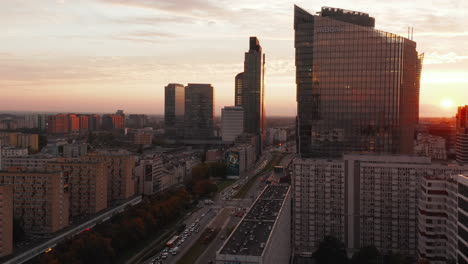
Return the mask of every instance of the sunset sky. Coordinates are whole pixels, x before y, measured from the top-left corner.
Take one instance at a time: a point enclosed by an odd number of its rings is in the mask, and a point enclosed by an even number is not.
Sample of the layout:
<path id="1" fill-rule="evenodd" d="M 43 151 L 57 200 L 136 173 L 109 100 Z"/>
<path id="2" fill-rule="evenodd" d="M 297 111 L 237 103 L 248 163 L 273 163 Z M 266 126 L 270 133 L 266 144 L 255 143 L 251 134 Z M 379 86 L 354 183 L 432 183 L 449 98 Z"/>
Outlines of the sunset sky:
<path id="1" fill-rule="evenodd" d="M 324 5 L 365 12 L 376 18 L 376 28 L 406 36 L 408 26 L 414 27 L 414 39 L 418 45 L 418 51 L 425 53 L 421 90 L 421 116 L 452 116 L 457 105 L 468 104 L 468 20 L 465 13 L 468 8 L 467 0 L 395 0 L 391 1 L 361 0 L 314 1 L 260 0 L 79 0 L 3 0 L 0 10 L 0 23 L 2 27 L 0 38 L 0 110 L 24 110 L 78 112 L 112 112 L 120 108 L 129 113 L 163 113 L 164 87 L 168 82 L 189 83 L 211 83 L 215 88 L 217 115 L 224 105 L 233 105 L 234 76 L 243 70 L 243 57 L 248 48 L 248 36 L 258 36 L 266 54 L 266 115 L 296 115 L 293 28 L 293 4 L 315 13 Z"/>

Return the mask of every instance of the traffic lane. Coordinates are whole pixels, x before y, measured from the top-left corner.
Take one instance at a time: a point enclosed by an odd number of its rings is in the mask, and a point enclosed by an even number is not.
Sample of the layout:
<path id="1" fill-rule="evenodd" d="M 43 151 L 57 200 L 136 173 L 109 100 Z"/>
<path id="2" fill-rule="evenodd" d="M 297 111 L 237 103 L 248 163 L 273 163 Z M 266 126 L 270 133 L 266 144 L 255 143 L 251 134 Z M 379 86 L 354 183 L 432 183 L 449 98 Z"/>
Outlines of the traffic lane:
<path id="1" fill-rule="evenodd" d="M 184 223 L 186 226 L 186 230 L 193 223 L 195 222 L 197 218 L 201 218 L 199 222 L 199 233 L 192 232 L 192 233 L 179 248 L 181 249 L 178 254 L 174 256 L 169 254 L 167 259 L 164 260 L 160 259 L 163 263 L 175 263 L 172 257 L 177 257 L 184 253 L 191 245 L 195 241 L 196 241 L 195 237 L 200 237 L 198 236 L 202 233 L 202 229 L 213 219 L 216 214 L 213 209 L 207 208 L 203 208 L 193 213 Z M 157 254 L 152 257 L 147 261 L 143 263 L 147 264 L 158 263 L 157 256 L 162 257 L 161 256 L 164 251 L 164 249 Z M 208 212 L 206 211 L 211 210 L 202 218 L 201 219 L 202 214 Z M 181 235 L 182 231 L 181 233 L 176 235 Z"/>
<path id="2" fill-rule="evenodd" d="M 186 248 L 178 254 L 173 258 L 172 257 L 168 263 L 174 264 L 182 258 L 190 249 L 196 242 L 207 228 L 221 228 L 229 215 L 229 210 L 225 209 L 221 209 L 217 214 L 215 218 L 214 218 L 207 224 L 203 230 L 200 227 L 200 231 L 196 237 L 197 238 L 193 240 L 188 244 L 184 247 Z"/>
<path id="3" fill-rule="evenodd" d="M 240 222 L 241 218 L 242 217 L 237 217 L 230 214 L 229 219 L 227 224 L 218 234 L 205 251 L 197 260 L 194 264 L 205 264 L 209 262 L 209 261 L 213 261 L 214 264 L 215 262 L 216 256 L 216 252 L 221 248 L 228 236 L 227 231 L 231 228 L 233 229 Z M 233 209 L 229 209 L 225 208 L 229 211 Z"/>
<path id="4" fill-rule="evenodd" d="M 194 213 L 188 220 L 183 223 L 185 223 L 187 227 L 196 220 L 197 217 L 201 216 L 204 212 L 203 210 L 198 210 L 196 214 Z M 162 251 L 155 255 L 146 262 L 149 264 L 154 263 L 158 263 L 158 260 L 155 259 L 159 256 L 161 258 L 161 256 L 164 251 L 167 247 L 165 247 Z M 194 233 L 186 239 L 184 243 L 185 244 L 180 245 L 180 249 L 184 250 L 186 244 L 193 240 L 193 237 L 198 233 Z M 202 225 L 206 222 L 210 221 L 210 213 L 209 213 L 204 217 L 202 218 L 200 222 L 200 226 Z M 163 260 L 163 259 L 158 259 L 163 263 L 171 263 L 171 259 L 172 255 L 170 254 L 169 254 L 167 259 Z M 180 233 L 176 235 L 181 235 Z"/>

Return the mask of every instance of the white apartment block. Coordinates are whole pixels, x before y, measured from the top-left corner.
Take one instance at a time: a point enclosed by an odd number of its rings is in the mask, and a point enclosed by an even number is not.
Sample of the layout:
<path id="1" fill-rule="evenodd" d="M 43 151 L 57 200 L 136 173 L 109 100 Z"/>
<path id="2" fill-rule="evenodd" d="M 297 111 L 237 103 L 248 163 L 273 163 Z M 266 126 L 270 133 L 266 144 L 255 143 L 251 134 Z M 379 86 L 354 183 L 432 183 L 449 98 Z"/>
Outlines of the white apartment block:
<path id="1" fill-rule="evenodd" d="M 432 264 L 459 263 L 468 263 L 468 174 L 459 174 L 448 177 L 424 177 L 421 183 L 421 191 L 418 215 L 418 256 L 429 260 Z"/>
<path id="2" fill-rule="evenodd" d="M 49 155 L 37 154 L 35 155 L 29 155 L 25 156 L 11 157 L 3 158 L 2 163 L 2 169 L 7 169 L 10 167 L 20 167 L 25 168 L 29 170 L 39 170 L 43 169 L 46 163 L 51 161 L 55 161 L 57 159 Z"/>
<path id="3" fill-rule="evenodd" d="M 8 147 L 2 147 L 1 150 L 1 155 L 4 157 L 12 157 L 23 156 L 28 155 L 28 149 L 26 148 Z"/>
<path id="4" fill-rule="evenodd" d="M 319 244 L 326 235 L 331 235 L 343 241 L 345 240 L 345 171 L 344 162 L 339 160 L 334 161 L 324 160 L 300 159 L 294 159 L 292 167 L 293 175 L 292 180 L 293 196 L 292 212 L 293 210 L 293 236 L 293 251 L 298 255 L 305 257 L 311 257 L 313 253 L 317 248 Z"/>
<path id="5" fill-rule="evenodd" d="M 145 157 L 138 161 L 137 165 L 135 168 L 135 175 L 138 179 L 139 184 L 138 186 L 139 188 L 138 193 L 146 195 L 150 195 L 161 191 L 162 189 L 163 165 L 161 156 L 155 155 L 152 157 Z"/>
<path id="6" fill-rule="evenodd" d="M 357 155 L 345 155 L 342 160 L 295 159 L 292 166 L 293 198 L 293 248 L 297 256 L 310 257 L 326 235 L 332 235 L 345 243 L 349 254 L 367 245 L 375 245 L 381 253 L 395 252 L 412 256 L 417 256 L 418 234 L 418 205 L 421 187 L 421 182 L 424 177 L 433 176 L 448 178 L 453 175 L 468 171 L 468 166 L 441 164 L 431 163 L 431 159 L 427 157 L 396 155 Z"/>
<path id="7" fill-rule="evenodd" d="M 414 148 L 414 155 L 426 156 L 430 157 L 434 160 L 446 160 L 447 158 L 446 147 L 446 143 L 444 138 L 427 134 L 423 134 L 419 133 L 415 141 Z"/>

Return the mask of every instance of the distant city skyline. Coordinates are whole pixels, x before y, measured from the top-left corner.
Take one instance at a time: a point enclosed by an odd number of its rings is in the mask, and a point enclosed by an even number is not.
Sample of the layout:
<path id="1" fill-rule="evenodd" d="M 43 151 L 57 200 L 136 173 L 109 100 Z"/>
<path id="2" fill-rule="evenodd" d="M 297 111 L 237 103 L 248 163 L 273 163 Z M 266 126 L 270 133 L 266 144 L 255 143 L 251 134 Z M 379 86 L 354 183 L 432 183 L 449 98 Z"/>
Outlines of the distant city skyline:
<path id="1" fill-rule="evenodd" d="M 293 3 L 313 13 L 324 5 L 365 12 L 376 18 L 376 29 L 393 32 L 407 38 L 407 27 L 412 25 L 419 52 L 425 52 L 421 86 L 421 101 L 420 116 L 454 116 L 458 105 L 465 105 L 468 97 L 468 54 L 463 44 L 468 41 L 467 22 L 464 15 L 468 2 L 460 0 L 451 2 L 435 1 L 430 7 L 422 1 L 403 1 L 378 3 L 368 0 L 346 1 L 342 0 L 311 3 L 307 1 L 266 1 L 254 2 L 241 0 L 236 2 L 199 0 L 194 1 L 92 0 L 75 1 L 61 0 L 45 0 L 35 2 L 19 0 L 2 3 L 0 20 L 7 31 L 0 37 L 2 44 L 0 48 L 0 111 L 77 112 L 113 112 L 117 109 L 123 109 L 128 113 L 164 114 L 164 87 L 169 83 L 211 83 L 215 89 L 215 114 L 219 116 L 221 107 L 234 105 L 234 78 L 243 68 L 243 55 L 248 46 L 245 39 L 251 36 L 258 36 L 267 55 L 265 93 L 266 111 L 269 116 L 294 116 L 296 112 L 294 66 Z"/>

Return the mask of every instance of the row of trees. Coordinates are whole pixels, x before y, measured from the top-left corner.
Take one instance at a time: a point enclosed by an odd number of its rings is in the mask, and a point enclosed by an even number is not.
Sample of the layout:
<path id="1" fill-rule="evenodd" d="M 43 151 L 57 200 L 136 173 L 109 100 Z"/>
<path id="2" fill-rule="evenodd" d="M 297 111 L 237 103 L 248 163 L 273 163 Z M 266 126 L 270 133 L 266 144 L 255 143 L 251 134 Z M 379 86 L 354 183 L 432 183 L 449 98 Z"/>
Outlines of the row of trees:
<path id="1" fill-rule="evenodd" d="M 172 225 L 184 215 L 184 211 L 190 207 L 191 203 L 203 197 L 213 195 L 217 190 L 217 186 L 210 179 L 214 173 L 219 173 L 223 166 L 219 164 L 202 164 L 199 166 L 195 167 L 193 172 L 194 176 L 185 186 L 175 190 L 171 190 L 159 195 L 145 198 L 144 202 L 136 206 L 129 208 L 122 213 L 88 231 L 86 231 L 67 241 L 58 245 L 54 250 L 46 254 L 41 255 L 35 262 L 40 264 L 51 263 L 68 263 L 75 264 L 100 263 L 104 264 L 109 263 L 114 263 L 118 260 L 121 253 L 130 251 L 141 246 L 142 242 L 155 237 L 165 227 Z"/>
<path id="2" fill-rule="evenodd" d="M 203 180 L 213 178 L 226 178 L 227 172 L 227 168 L 224 162 L 216 162 L 214 163 L 203 163 L 199 164 L 192 169 L 192 178 L 195 180 Z"/>
<path id="3" fill-rule="evenodd" d="M 98 225 L 92 230 L 86 231 L 67 241 L 58 245 L 51 252 L 41 255 L 36 261 L 36 263 L 64 263 L 77 264 L 100 263 L 104 264 L 109 263 L 116 263 L 123 252 L 127 252 L 139 247 L 145 241 L 156 236 L 165 227 L 174 223 L 183 216 L 185 210 L 189 205 L 191 200 L 191 196 L 184 187 L 180 189 L 168 192 L 162 195 L 145 199 L 142 203 L 127 210 L 108 221 Z"/>
<path id="4" fill-rule="evenodd" d="M 367 246 L 362 248 L 349 259 L 346 253 L 345 245 L 339 240 L 331 236 L 327 236 L 320 244 L 313 256 L 317 264 L 412 264 L 416 263 L 415 259 L 412 257 L 391 253 L 383 254 L 374 246 Z"/>

